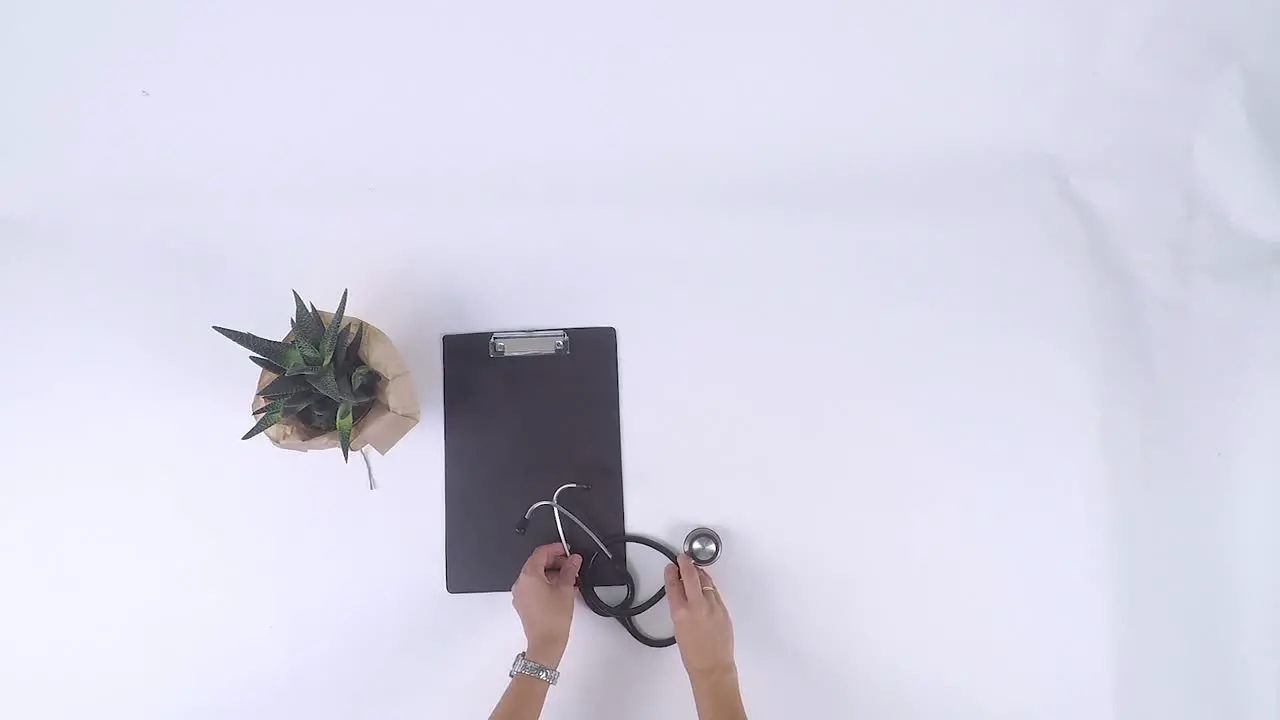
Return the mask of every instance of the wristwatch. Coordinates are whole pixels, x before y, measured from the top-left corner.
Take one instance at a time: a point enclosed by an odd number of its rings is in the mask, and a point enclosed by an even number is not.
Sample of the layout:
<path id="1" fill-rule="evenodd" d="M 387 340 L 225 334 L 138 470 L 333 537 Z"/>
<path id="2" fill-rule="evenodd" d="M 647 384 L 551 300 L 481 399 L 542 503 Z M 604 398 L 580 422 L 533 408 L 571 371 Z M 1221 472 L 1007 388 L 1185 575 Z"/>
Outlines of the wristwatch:
<path id="1" fill-rule="evenodd" d="M 513 678 L 518 674 L 524 674 L 543 681 L 553 686 L 557 684 L 560 673 L 555 670 L 526 659 L 525 653 L 521 652 L 516 657 L 508 677 Z"/>

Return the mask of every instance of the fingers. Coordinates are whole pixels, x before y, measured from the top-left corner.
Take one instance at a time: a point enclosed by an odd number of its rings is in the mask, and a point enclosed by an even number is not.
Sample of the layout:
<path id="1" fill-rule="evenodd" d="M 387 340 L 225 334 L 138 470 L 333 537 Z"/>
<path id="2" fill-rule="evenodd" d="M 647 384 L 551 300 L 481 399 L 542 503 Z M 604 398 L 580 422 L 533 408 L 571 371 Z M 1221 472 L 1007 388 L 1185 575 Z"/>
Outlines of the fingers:
<path id="1" fill-rule="evenodd" d="M 704 568 L 698 567 L 697 570 L 700 577 L 700 585 L 704 588 L 711 588 L 711 590 L 704 590 L 704 594 L 710 603 L 723 609 L 725 606 L 717 586 L 709 573 Z"/>
<path id="2" fill-rule="evenodd" d="M 545 576 L 546 570 L 555 566 L 565 554 L 562 546 L 558 542 L 537 547 L 526 562 L 522 569 L 522 573 L 541 577 Z"/>
<path id="3" fill-rule="evenodd" d="M 701 576 L 688 554 L 681 553 L 678 557 L 680 576 L 689 605 L 697 610 L 706 606 L 706 600 L 702 588 Z"/>
<path id="4" fill-rule="evenodd" d="M 705 588 L 709 587 L 715 589 L 716 586 L 711 576 L 704 568 L 696 567 L 697 573 L 699 574 L 701 587 Z"/>
<path id="5" fill-rule="evenodd" d="M 555 584 L 562 586 L 574 587 L 583 561 L 580 555 L 575 554 L 570 556 L 562 562 L 556 576 Z"/>
<path id="6" fill-rule="evenodd" d="M 688 602 L 684 586 L 681 581 L 679 568 L 674 564 L 668 564 L 665 569 L 664 577 L 666 592 L 669 604 L 673 611 L 684 608 Z"/>

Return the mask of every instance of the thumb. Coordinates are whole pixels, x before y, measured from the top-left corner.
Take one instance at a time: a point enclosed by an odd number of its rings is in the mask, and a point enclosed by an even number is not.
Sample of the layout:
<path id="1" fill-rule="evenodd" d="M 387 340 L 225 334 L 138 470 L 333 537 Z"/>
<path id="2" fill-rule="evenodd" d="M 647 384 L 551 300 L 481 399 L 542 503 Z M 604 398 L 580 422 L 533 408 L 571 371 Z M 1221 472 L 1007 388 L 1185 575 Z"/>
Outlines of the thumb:
<path id="1" fill-rule="evenodd" d="M 562 565 L 557 576 L 557 585 L 572 587 L 576 582 L 582 563 L 582 556 L 575 554 L 569 557 Z"/>

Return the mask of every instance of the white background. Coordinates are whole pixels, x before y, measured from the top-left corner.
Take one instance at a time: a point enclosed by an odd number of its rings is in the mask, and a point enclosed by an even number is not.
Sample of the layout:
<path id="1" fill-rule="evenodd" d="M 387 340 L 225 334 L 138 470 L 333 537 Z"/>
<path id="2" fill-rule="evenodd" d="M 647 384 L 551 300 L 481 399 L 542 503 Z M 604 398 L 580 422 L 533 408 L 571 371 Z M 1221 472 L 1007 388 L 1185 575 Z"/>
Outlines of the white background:
<path id="1" fill-rule="evenodd" d="M 1084 0 L 732 3 L 122 2 L 4 2 L 0 10 L 0 298 L 10 318 L 0 366 L 0 718 L 484 718 L 522 641 L 507 595 L 449 596 L 444 591 L 439 337 L 446 332 L 607 323 L 619 330 L 628 529 L 677 543 L 694 523 L 719 528 L 728 548 L 714 572 L 735 618 L 743 689 L 753 718 L 1274 718 L 1280 715 L 1280 342 L 1276 243 L 1280 238 L 1280 9 L 1275 2 Z M 256 369 L 211 324 L 278 336 L 287 329 L 291 287 L 328 309 L 349 286 L 349 312 L 381 326 L 406 354 L 420 385 L 424 421 L 375 467 L 381 489 L 369 493 L 360 464 L 276 450 L 263 438 L 241 444 Z M 693 718 L 677 652 L 649 650 L 582 608 L 546 718 Z"/>

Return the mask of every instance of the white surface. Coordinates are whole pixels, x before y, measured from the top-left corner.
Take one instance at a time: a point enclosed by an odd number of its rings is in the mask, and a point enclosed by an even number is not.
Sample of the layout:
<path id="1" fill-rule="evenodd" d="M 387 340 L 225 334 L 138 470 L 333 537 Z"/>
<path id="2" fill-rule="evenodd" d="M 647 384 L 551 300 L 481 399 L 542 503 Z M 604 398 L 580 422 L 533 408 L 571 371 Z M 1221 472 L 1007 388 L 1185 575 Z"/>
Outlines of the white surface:
<path id="1" fill-rule="evenodd" d="M 9 3 L 0 9 L 0 293 L 14 340 L 3 354 L 0 493 L 0 716 L 8 718 L 484 718 L 521 643 L 507 597 L 444 594 L 438 337 L 445 332 L 530 326 L 614 324 L 619 332 L 629 529 L 677 542 L 694 522 L 719 528 L 728 548 L 715 573 L 736 619 L 743 687 L 754 718 L 1274 718 L 1280 713 L 1279 356 L 1275 245 L 1280 236 L 1280 62 L 1276 3 L 1028 0 L 1021 2 L 587 4 L 222 2 L 199 5 L 141 1 Z M 368 493 L 360 466 L 240 442 L 254 370 L 239 350 L 207 328 L 214 323 L 269 334 L 284 331 L 291 286 L 325 306 L 349 285 L 352 313 L 377 322 L 410 357 L 424 400 L 424 422 L 376 467 L 382 489 Z M 637 646 L 614 624 L 582 611 L 547 718 L 693 717 L 677 654 Z"/>

